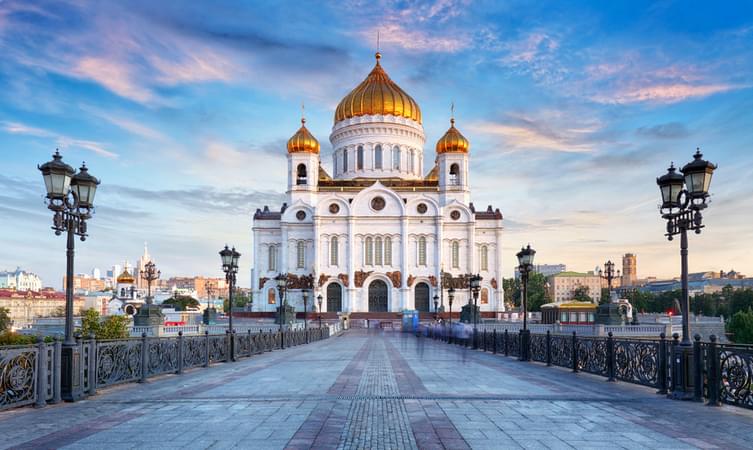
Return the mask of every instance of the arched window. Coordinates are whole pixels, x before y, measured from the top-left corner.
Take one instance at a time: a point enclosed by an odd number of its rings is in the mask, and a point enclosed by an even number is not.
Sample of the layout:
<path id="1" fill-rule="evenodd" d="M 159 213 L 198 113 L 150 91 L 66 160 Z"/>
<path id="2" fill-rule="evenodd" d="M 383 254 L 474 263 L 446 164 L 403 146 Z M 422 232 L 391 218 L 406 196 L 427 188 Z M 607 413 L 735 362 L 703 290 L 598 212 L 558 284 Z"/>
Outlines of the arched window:
<path id="1" fill-rule="evenodd" d="M 483 304 L 488 304 L 489 302 L 489 291 L 487 288 L 483 288 L 481 291 L 480 299 L 480 303 Z"/>
<path id="2" fill-rule="evenodd" d="M 414 156 L 415 154 L 413 149 L 411 149 L 408 154 L 408 162 L 407 164 L 408 172 L 414 173 Z"/>
<path id="3" fill-rule="evenodd" d="M 398 146 L 394 146 L 392 155 L 393 157 L 393 169 L 396 170 L 400 170 L 400 166 L 401 152 L 399 147 Z"/>
<path id="4" fill-rule="evenodd" d="M 307 173 L 305 164 L 299 164 L 297 167 L 297 185 L 303 185 L 307 184 Z"/>
<path id="5" fill-rule="evenodd" d="M 357 151 L 357 169 L 359 170 L 363 169 L 364 162 L 364 151 L 363 146 L 358 146 Z"/>
<path id="6" fill-rule="evenodd" d="M 449 184 L 452 185 L 459 185 L 459 166 L 456 164 L 452 164 L 450 168 L 449 175 Z"/>
<path id="7" fill-rule="evenodd" d="M 481 270 L 486 271 L 488 270 L 488 249 L 485 245 L 480 247 L 480 264 Z"/>
<path id="8" fill-rule="evenodd" d="M 389 266 L 392 265 L 392 242 L 390 237 L 386 237 L 384 243 L 384 263 Z"/>
<path id="9" fill-rule="evenodd" d="M 274 288 L 270 288 L 267 295 L 268 297 L 268 304 L 275 304 L 276 302 L 276 295 L 275 290 Z"/>
<path id="10" fill-rule="evenodd" d="M 451 248 L 452 268 L 459 268 L 459 242 L 457 241 L 453 241 L 451 245 Z"/>
<path id="11" fill-rule="evenodd" d="M 333 236 L 330 241 L 330 265 L 335 266 L 339 265 L 338 261 L 339 257 L 338 238 Z"/>
<path id="12" fill-rule="evenodd" d="M 305 242 L 301 240 L 297 242 L 297 268 L 304 268 L 305 264 Z"/>
<path id="13" fill-rule="evenodd" d="M 268 251 L 268 270 L 271 271 L 276 271 L 277 269 L 276 265 L 277 259 L 277 253 L 276 246 L 269 246 Z"/>
<path id="14" fill-rule="evenodd" d="M 346 147 L 344 150 L 343 148 L 343 170 L 342 168 L 343 173 L 348 171 L 348 152 Z"/>
<path id="15" fill-rule="evenodd" d="M 377 237 L 375 240 L 375 265 L 380 266 L 382 265 L 383 259 L 383 251 L 382 242 L 383 242 L 381 237 Z"/>
<path id="16" fill-rule="evenodd" d="M 421 236 L 418 241 L 418 265 L 422 266 L 426 266 L 426 238 L 422 236 Z"/>
<path id="17" fill-rule="evenodd" d="M 335 156 L 333 159 L 333 163 L 334 167 L 333 170 L 335 175 L 338 175 L 339 173 L 339 166 L 338 164 L 339 158 L 336 153 Z"/>
<path id="18" fill-rule="evenodd" d="M 374 154 L 375 168 L 377 169 L 381 169 L 383 168 L 382 159 L 382 149 L 381 145 L 377 145 L 375 148 Z"/>
<path id="19" fill-rule="evenodd" d="M 373 241 L 371 237 L 367 237 L 365 241 L 365 265 L 373 265 Z"/>

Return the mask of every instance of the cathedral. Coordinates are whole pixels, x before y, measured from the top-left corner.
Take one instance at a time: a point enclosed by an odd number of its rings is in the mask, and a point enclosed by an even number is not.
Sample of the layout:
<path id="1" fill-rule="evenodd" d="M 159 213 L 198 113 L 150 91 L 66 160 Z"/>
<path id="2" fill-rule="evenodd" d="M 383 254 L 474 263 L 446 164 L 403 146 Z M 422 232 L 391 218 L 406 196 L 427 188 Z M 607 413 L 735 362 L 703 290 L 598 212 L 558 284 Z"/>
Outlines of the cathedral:
<path id="1" fill-rule="evenodd" d="M 478 303 L 482 312 L 504 311 L 502 280 L 502 213 L 493 207 L 477 210 L 471 201 L 469 164 L 470 144 L 450 118 L 449 128 L 436 144 L 436 160 L 425 168 L 423 116 L 418 103 L 390 79 L 380 62 L 381 55 L 377 52 L 375 66 L 364 80 L 341 100 L 335 111 L 331 135 L 333 169 L 331 175 L 321 167 L 320 144 L 301 120 L 301 127 L 287 142 L 287 201 L 279 207 L 258 209 L 253 218 L 253 240 L 252 285 L 255 311 L 274 312 L 279 305 L 275 277 L 282 273 L 288 275 L 287 301 L 299 311 L 303 310 L 302 291 L 310 291 L 308 311 L 315 310 L 315 298 L 321 294 L 323 312 L 399 312 L 407 310 L 434 311 L 436 299 L 440 310 L 448 311 L 448 288 L 453 287 L 456 291 L 452 308 L 455 313 L 469 300 L 468 275 L 479 273 L 483 278 Z"/>

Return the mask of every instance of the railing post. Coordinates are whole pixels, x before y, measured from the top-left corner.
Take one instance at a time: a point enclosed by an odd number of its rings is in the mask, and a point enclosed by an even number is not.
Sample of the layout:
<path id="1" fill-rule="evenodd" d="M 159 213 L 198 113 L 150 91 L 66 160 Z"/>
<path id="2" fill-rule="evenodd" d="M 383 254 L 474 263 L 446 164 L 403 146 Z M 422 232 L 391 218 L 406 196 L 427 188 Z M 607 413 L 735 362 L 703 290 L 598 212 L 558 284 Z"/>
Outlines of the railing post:
<path id="1" fill-rule="evenodd" d="M 210 350 L 209 331 L 205 329 L 205 362 L 204 367 L 209 367 L 210 363 Z"/>
<path id="2" fill-rule="evenodd" d="M 47 382 L 47 351 L 45 342 L 43 337 L 39 336 L 37 344 L 36 373 L 37 376 L 35 393 L 36 401 L 34 406 L 40 408 L 46 406 Z"/>
<path id="3" fill-rule="evenodd" d="M 509 343 L 508 345 L 509 338 L 509 334 L 507 329 L 505 329 L 504 338 L 504 354 L 505 356 L 509 356 Z"/>
<path id="4" fill-rule="evenodd" d="M 677 355 L 677 348 L 679 344 L 679 333 L 673 333 L 672 338 L 673 338 L 671 346 L 672 346 L 671 350 L 668 355 L 668 362 L 670 363 L 671 377 L 672 382 L 669 387 L 669 390 L 673 392 L 674 391 L 674 387 L 677 383 L 680 375 L 678 372 L 678 364 L 675 363 L 675 359 Z"/>
<path id="5" fill-rule="evenodd" d="M 248 348 L 248 357 L 251 357 L 253 353 L 252 346 L 252 333 L 250 329 L 247 330 Z"/>
<path id="6" fill-rule="evenodd" d="M 183 332 L 182 330 L 178 332 L 178 353 L 177 358 L 178 356 L 177 369 L 177 374 L 183 374 L 184 358 L 184 341 Z"/>
<path id="7" fill-rule="evenodd" d="M 577 338 L 576 331 L 573 331 L 572 334 L 572 370 L 577 373 L 579 371 L 578 366 L 578 357 Z"/>
<path id="8" fill-rule="evenodd" d="M 53 369 L 53 396 L 52 403 L 55 404 L 61 402 L 61 364 L 62 342 L 56 337 L 54 341 L 53 360 L 52 371 Z"/>
<path id="9" fill-rule="evenodd" d="M 97 370 L 96 351 L 97 346 L 96 341 L 96 337 L 94 333 L 90 333 L 89 338 L 89 354 L 88 363 L 89 385 L 89 395 L 96 395 Z"/>
<path id="10" fill-rule="evenodd" d="M 703 400 L 703 372 L 701 348 L 701 337 L 698 333 L 694 335 L 693 350 L 693 362 L 694 368 L 693 372 L 694 382 L 694 392 L 693 401 L 702 402 Z"/>
<path id="11" fill-rule="evenodd" d="M 659 389 L 656 394 L 665 395 L 668 393 L 667 386 L 667 348 L 666 335 L 663 331 L 660 335 L 658 358 L 658 378 Z"/>
<path id="12" fill-rule="evenodd" d="M 497 335 L 496 328 L 495 328 L 492 333 L 493 345 L 493 354 L 496 354 L 497 352 Z"/>
<path id="13" fill-rule="evenodd" d="M 141 376 L 139 382 L 144 384 L 146 381 L 149 361 L 148 356 L 148 344 L 147 333 L 143 331 L 142 336 L 142 341 L 141 345 L 142 359 Z"/>
<path id="14" fill-rule="evenodd" d="M 615 348 L 615 344 L 613 336 L 613 332 L 609 331 L 607 339 L 607 370 L 608 382 L 615 382 L 615 369 L 616 361 Z"/>
<path id="15" fill-rule="evenodd" d="M 551 334 L 550 330 L 546 330 L 546 364 L 547 366 L 551 366 Z"/>
<path id="16" fill-rule="evenodd" d="M 720 360 L 717 348 L 717 339 L 715 335 L 709 337 L 710 341 L 707 355 L 708 377 L 708 391 L 709 399 L 707 405 L 716 407 L 721 406 L 720 397 Z"/>

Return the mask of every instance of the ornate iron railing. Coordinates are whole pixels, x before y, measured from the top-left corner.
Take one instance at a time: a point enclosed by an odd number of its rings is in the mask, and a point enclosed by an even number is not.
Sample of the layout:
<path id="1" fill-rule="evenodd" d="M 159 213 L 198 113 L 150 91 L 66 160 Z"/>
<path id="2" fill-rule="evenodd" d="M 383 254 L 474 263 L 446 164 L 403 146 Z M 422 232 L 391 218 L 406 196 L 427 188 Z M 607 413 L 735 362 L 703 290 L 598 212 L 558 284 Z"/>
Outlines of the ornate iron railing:
<path id="1" fill-rule="evenodd" d="M 531 336 L 531 340 L 530 344 L 531 348 L 530 354 L 533 361 L 543 362 L 547 362 L 547 351 L 548 345 L 547 343 L 549 335 L 535 334 Z"/>
<path id="2" fill-rule="evenodd" d="M 97 342 L 97 355 L 96 384 L 100 387 L 135 381 L 141 377 L 143 357 L 142 355 L 143 343 L 146 339 L 126 339 L 122 340 L 114 340 Z"/>
<path id="3" fill-rule="evenodd" d="M 577 365 L 577 369 L 583 371 L 599 375 L 607 376 L 609 368 L 608 365 L 608 348 L 607 350 L 608 341 L 600 338 L 590 338 L 576 337 Z"/>
<path id="4" fill-rule="evenodd" d="M 665 361 L 660 358 L 660 346 L 664 345 L 661 341 L 647 340 L 615 340 L 614 346 L 615 360 L 615 378 L 622 381 L 653 387 L 660 387 L 661 364 L 667 365 L 670 361 Z"/>
<path id="5" fill-rule="evenodd" d="M 37 377 L 39 354 L 39 346 L 14 346 L 0 348 L 0 410 L 12 407 L 25 405 L 34 403 L 36 399 Z"/>
<path id="6" fill-rule="evenodd" d="M 712 345 L 712 353 L 718 353 L 718 370 L 716 374 L 719 386 L 719 400 L 724 403 L 753 409 L 753 347 L 749 346 L 727 345 L 721 345 L 717 347 Z"/>
<path id="7" fill-rule="evenodd" d="M 550 358 L 551 364 L 563 367 L 572 368 L 572 341 L 570 336 L 560 335 L 551 335 L 550 342 Z"/>

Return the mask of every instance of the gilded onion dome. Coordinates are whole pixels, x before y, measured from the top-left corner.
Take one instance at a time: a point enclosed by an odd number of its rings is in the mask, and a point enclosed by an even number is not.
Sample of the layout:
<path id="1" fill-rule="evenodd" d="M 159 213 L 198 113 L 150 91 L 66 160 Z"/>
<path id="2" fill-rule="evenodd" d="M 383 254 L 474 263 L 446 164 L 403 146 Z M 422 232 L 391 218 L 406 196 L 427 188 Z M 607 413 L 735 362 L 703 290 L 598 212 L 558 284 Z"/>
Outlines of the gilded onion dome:
<path id="1" fill-rule="evenodd" d="M 132 275 L 131 275 L 127 269 L 124 269 L 122 273 L 118 276 L 116 280 L 118 284 L 132 284 L 136 281 L 135 280 Z"/>
<path id="2" fill-rule="evenodd" d="M 454 125 L 455 121 L 453 117 L 451 120 L 451 126 L 447 131 L 442 138 L 440 138 L 436 145 L 436 154 L 449 153 L 468 153 L 470 145 L 469 141 L 456 129 Z"/>
<path id="3" fill-rule="evenodd" d="M 395 83 L 391 80 L 380 64 L 381 53 L 376 53 L 376 65 L 364 81 L 343 98 L 336 108 L 335 117 L 335 122 L 354 117 L 366 115 L 390 115 L 407 118 L 422 124 L 421 112 L 417 103 Z"/>
<path id="4" fill-rule="evenodd" d="M 319 153 L 320 149 L 320 144 L 307 128 L 305 126 L 305 118 L 301 118 L 301 126 L 297 132 L 289 139 L 287 145 L 288 153 L 297 153 L 302 152 L 315 153 Z"/>

